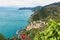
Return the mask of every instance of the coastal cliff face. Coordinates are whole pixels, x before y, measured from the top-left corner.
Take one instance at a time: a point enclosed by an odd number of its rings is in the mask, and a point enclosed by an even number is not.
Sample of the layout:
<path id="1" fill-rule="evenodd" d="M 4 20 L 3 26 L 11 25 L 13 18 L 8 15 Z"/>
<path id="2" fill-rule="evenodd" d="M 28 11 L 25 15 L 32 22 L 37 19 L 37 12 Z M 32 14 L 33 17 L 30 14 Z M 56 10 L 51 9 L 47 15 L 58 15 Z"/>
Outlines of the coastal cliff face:
<path id="1" fill-rule="evenodd" d="M 53 4 L 48 5 L 41 8 L 42 9 L 34 10 L 34 14 L 32 14 L 29 21 L 30 24 L 25 28 L 25 31 L 23 31 L 25 34 L 27 34 L 28 37 L 31 38 L 30 40 L 33 40 L 34 37 L 36 37 L 36 34 L 37 34 L 37 37 L 40 37 L 38 36 L 39 34 L 38 33 L 40 33 L 41 31 L 44 31 L 44 34 L 45 34 L 45 31 L 44 30 L 45 30 L 44 28 L 46 27 L 47 28 L 46 30 L 46 33 L 47 33 L 47 29 L 50 30 L 49 27 L 53 28 L 54 29 L 53 27 L 56 25 L 55 23 L 57 22 L 57 23 L 60 22 L 60 2 L 59 3 L 53 3 Z M 52 21 L 50 24 L 48 24 L 49 21 Z M 48 35 L 50 34 L 50 31 L 48 32 L 49 33 Z M 48 27 L 45 26 L 50 25 Z M 43 35 L 43 32 L 42 33 L 41 35 Z M 53 21 L 51 19 L 55 20 Z M 44 36 L 42 37 L 42 40 Z M 51 26 L 52 24 L 53 26 Z M 60 27 L 59 25 L 58 27 Z M 53 22 L 56 21 L 56 22 Z M 54 24 L 54 25 L 53 24 Z M 55 29 L 56 30 L 56 29 Z M 40 30 L 41 30 L 41 31 Z M 53 30 L 52 30 L 53 31 Z M 54 34 L 54 33 L 53 33 Z M 52 37 L 53 38 L 53 37 Z M 38 39 L 38 38 L 37 38 Z M 35 39 L 34 40 L 35 40 Z"/>
<path id="2" fill-rule="evenodd" d="M 55 3 L 48 5 L 45 6 L 40 9 L 36 10 L 34 10 L 34 14 L 32 14 L 29 21 L 30 23 L 26 28 L 26 30 L 29 30 L 33 28 L 40 28 L 46 25 L 46 21 L 47 22 L 51 19 L 55 20 L 56 21 L 60 21 L 60 2 L 56 3 Z M 45 21 L 40 21 L 43 20 Z"/>

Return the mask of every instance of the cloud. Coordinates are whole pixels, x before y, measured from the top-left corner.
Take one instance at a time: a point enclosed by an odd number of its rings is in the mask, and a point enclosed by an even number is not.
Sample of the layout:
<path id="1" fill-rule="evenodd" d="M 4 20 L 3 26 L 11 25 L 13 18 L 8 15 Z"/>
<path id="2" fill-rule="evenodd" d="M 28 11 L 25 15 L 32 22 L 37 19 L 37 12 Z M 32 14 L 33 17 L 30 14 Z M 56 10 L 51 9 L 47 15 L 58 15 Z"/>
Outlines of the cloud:
<path id="1" fill-rule="evenodd" d="M 43 5 L 41 6 L 49 4 L 56 2 L 60 2 L 60 0 L 0 0 L 0 6 L 14 6 L 23 7 L 27 7 L 25 6 L 29 7 L 32 6 Z"/>

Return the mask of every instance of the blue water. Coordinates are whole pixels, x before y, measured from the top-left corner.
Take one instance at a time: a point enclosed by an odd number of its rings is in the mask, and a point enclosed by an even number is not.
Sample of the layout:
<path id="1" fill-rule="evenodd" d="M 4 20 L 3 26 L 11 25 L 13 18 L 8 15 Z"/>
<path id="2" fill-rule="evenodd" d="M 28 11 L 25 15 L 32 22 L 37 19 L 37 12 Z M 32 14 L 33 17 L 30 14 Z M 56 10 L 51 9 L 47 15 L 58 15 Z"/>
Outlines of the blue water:
<path id="1" fill-rule="evenodd" d="M 16 31 L 19 30 L 23 30 L 28 24 L 28 22 L 27 22 L 29 18 L 31 15 L 32 14 L 33 14 L 32 10 L 20 10 L 13 8 L 0 8 L 0 33 L 4 34 L 6 38 L 7 36 L 7 38 L 10 37 L 15 36 L 16 35 Z"/>

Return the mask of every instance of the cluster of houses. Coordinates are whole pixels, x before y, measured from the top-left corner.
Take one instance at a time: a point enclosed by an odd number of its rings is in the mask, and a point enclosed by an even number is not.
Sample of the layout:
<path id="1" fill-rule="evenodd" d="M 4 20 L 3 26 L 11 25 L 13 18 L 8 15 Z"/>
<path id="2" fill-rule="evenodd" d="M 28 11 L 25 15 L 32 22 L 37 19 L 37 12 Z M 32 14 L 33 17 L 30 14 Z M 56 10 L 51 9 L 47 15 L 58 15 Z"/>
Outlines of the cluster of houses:
<path id="1" fill-rule="evenodd" d="M 31 23 L 26 27 L 25 31 L 26 30 L 27 31 L 32 29 L 35 28 L 39 28 L 44 27 L 46 23 L 43 21 L 35 21 Z M 26 34 L 25 34 L 23 30 L 21 30 L 17 32 L 18 38 L 20 38 L 22 40 L 30 40 L 30 37 Z"/>
<path id="2" fill-rule="evenodd" d="M 30 30 L 34 28 L 39 28 L 44 27 L 46 23 L 43 21 L 33 21 L 35 22 L 31 22 L 30 25 L 29 24 L 26 28 L 26 30 Z"/>

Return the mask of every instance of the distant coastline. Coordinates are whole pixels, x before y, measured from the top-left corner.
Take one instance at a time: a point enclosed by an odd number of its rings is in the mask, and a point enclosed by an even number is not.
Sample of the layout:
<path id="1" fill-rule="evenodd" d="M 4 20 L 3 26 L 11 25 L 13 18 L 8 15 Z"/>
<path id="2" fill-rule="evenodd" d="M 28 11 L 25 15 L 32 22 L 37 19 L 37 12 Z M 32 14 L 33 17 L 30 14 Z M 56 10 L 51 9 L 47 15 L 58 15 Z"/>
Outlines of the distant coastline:
<path id="1" fill-rule="evenodd" d="M 19 8 L 19 10 L 32 10 L 41 9 L 42 6 L 37 6 L 35 7 L 27 7 Z"/>

